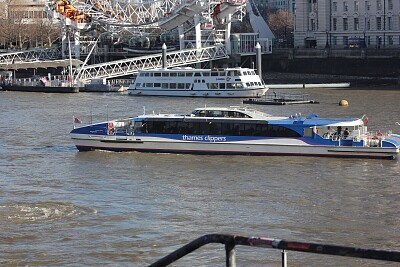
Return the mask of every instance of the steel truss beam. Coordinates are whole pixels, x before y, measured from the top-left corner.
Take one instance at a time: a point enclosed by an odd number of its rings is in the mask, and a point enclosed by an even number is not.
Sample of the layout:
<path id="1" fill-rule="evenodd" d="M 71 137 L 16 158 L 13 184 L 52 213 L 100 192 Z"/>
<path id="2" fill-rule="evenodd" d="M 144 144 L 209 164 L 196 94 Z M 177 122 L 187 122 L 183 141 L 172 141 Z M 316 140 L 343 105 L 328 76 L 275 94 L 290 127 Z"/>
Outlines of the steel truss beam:
<path id="1" fill-rule="evenodd" d="M 49 48 L 43 48 L 27 50 L 26 51 L 6 53 L 0 54 L 0 62 L 1 64 L 5 64 L 22 63 L 43 60 L 47 60 L 60 59 L 61 57 L 61 47 L 51 47 Z"/>
<path id="2" fill-rule="evenodd" d="M 162 53 L 149 56 L 145 56 L 122 60 L 99 64 L 90 65 L 80 68 L 75 76 L 75 80 L 86 81 L 99 78 L 111 78 L 128 75 L 136 73 L 140 70 L 159 68 L 162 68 Z M 200 49 L 192 49 L 176 51 L 167 53 L 167 67 L 172 67 L 185 65 L 213 60 L 228 58 L 228 56 L 225 46 L 214 46 Z"/>

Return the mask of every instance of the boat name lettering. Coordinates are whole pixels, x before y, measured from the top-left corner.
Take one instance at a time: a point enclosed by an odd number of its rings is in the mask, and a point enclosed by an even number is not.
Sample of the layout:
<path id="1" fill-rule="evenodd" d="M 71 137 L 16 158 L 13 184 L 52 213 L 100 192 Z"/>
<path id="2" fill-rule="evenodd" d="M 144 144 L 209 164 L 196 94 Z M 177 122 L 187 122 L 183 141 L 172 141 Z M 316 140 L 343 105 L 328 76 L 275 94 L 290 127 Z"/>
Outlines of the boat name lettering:
<path id="1" fill-rule="evenodd" d="M 226 79 L 222 78 L 216 78 L 217 81 L 221 80 L 224 81 Z"/>
<path id="2" fill-rule="evenodd" d="M 200 141 L 217 142 L 224 142 L 226 141 L 226 137 L 209 136 L 210 135 L 205 136 L 197 135 L 183 135 L 182 138 L 182 140 L 187 141 Z"/>

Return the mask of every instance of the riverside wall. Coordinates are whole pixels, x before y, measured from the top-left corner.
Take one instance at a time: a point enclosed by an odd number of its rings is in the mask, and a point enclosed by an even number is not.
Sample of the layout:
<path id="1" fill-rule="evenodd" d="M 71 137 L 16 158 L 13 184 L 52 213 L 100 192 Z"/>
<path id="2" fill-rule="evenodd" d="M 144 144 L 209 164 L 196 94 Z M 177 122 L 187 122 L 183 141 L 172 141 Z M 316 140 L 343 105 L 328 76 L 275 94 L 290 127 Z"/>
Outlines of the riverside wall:
<path id="1" fill-rule="evenodd" d="M 381 84 L 390 84 L 395 85 L 399 84 L 400 68 L 400 50 L 386 49 L 343 49 L 339 50 L 327 49 L 275 49 L 272 54 L 266 54 L 262 55 L 262 68 L 264 75 L 264 80 L 270 83 L 293 83 L 350 82 L 354 85 Z M 254 65 L 255 57 L 251 56 L 247 58 L 242 58 L 242 62 L 250 67 Z M 271 78 L 271 73 L 279 73 L 279 75 L 272 75 L 275 78 Z M 286 72 L 286 76 L 281 74 Z"/>

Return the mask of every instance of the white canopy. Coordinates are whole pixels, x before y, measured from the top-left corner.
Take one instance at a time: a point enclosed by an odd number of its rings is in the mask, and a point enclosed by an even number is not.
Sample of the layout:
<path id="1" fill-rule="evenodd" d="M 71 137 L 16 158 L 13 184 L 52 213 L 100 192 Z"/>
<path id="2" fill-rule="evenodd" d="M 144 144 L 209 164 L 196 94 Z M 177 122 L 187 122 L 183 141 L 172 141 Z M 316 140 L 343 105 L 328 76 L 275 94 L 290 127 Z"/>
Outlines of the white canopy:
<path id="1" fill-rule="evenodd" d="M 66 67 L 70 66 L 71 63 L 73 66 L 77 66 L 82 64 L 84 63 L 80 60 L 76 59 L 65 59 L 61 60 L 54 60 L 38 61 L 24 62 L 4 63 L 0 63 L 0 69 L 7 70 L 27 69 L 32 68 L 36 69 L 39 68 L 49 68 Z"/>

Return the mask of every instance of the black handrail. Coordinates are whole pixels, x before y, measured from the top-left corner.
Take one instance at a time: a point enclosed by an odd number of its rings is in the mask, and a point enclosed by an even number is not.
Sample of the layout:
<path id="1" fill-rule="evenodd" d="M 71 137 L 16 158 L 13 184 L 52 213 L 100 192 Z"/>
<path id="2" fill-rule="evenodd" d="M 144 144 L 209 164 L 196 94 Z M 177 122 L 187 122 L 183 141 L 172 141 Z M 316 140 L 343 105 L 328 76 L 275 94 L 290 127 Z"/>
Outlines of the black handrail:
<path id="1" fill-rule="evenodd" d="M 226 255 L 226 267 L 232 267 L 236 266 L 235 253 L 234 247 L 237 245 L 269 248 L 293 251 L 340 256 L 362 258 L 396 262 L 400 262 L 400 251 L 392 251 L 371 249 L 323 244 L 316 243 L 298 242 L 289 241 L 260 237 L 248 237 L 220 234 L 208 234 L 200 237 L 150 265 L 148 267 L 161 267 L 166 266 L 205 245 L 211 243 L 220 243 L 225 245 Z"/>

